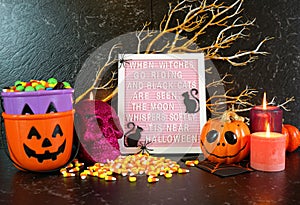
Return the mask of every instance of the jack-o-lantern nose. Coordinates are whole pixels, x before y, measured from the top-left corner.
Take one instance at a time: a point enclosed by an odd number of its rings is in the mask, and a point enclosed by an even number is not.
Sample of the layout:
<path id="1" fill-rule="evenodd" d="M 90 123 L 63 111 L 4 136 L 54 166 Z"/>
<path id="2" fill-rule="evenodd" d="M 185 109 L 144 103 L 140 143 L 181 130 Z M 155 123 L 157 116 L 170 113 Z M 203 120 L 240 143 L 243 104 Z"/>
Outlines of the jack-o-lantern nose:
<path id="1" fill-rule="evenodd" d="M 48 138 L 45 138 L 42 144 L 42 147 L 48 147 L 52 146 L 52 144 Z"/>

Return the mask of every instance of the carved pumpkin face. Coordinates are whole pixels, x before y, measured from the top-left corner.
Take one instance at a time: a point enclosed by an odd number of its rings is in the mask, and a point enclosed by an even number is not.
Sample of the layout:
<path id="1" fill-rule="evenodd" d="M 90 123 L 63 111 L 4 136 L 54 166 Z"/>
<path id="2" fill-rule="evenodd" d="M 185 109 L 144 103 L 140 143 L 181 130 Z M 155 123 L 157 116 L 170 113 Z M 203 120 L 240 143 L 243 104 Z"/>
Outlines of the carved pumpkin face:
<path id="1" fill-rule="evenodd" d="M 240 120 L 236 120 L 231 118 L 230 120 L 216 119 L 212 119 L 207 122 L 204 126 L 201 133 L 200 147 L 205 157 L 210 161 L 217 163 L 224 163 L 229 164 L 239 162 L 243 159 L 249 154 L 250 144 L 250 131 L 248 127 L 244 122 Z"/>
<path id="2" fill-rule="evenodd" d="M 64 153 L 66 145 L 66 140 L 64 136 L 61 128 L 59 124 L 57 124 L 54 129 L 51 136 L 48 136 L 42 139 L 42 137 L 34 126 L 30 129 L 27 139 L 23 144 L 24 150 L 28 158 L 32 158 L 30 157 L 36 158 L 39 163 L 43 163 L 44 160 L 56 160 L 58 156 L 59 155 Z"/>
<path id="3" fill-rule="evenodd" d="M 73 139 L 73 111 L 69 111 L 67 112 L 63 112 L 47 114 L 31 115 L 9 115 L 3 112 L 3 116 L 5 120 L 5 125 L 7 141 L 11 157 L 18 168 L 36 171 L 49 171 L 60 168 L 68 162 L 71 156 Z"/>

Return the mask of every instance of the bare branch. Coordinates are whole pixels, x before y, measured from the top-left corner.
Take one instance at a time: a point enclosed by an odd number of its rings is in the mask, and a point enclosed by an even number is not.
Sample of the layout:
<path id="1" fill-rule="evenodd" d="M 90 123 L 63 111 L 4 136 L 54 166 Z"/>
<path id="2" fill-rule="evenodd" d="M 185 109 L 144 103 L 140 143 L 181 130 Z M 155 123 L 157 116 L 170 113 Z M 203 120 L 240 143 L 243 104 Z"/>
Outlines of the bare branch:
<path id="1" fill-rule="evenodd" d="M 112 54 L 115 50 L 120 48 L 121 46 L 120 44 L 116 44 L 114 45 L 113 45 L 108 54 L 108 56 L 106 61 L 102 67 L 98 67 L 100 68 L 97 70 L 95 79 L 92 85 L 83 93 L 75 99 L 75 104 L 79 102 L 81 100 L 88 94 L 95 89 L 108 89 L 112 88 L 112 84 L 111 83 L 116 80 L 116 73 L 112 71 L 112 75 L 110 79 L 106 82 L 107 83 L 101 82 L 105 84 L 101 86 L 98 86 L 99 82 L 101 81 L 101 77 L 106 73 L 110 66 L 117 62 L 117 56 Z"/>
<path id="2" fill-rule="evenodd" d="M 222 78 L 222 79 L 215 81 L 214 81 L 210 83 L 206 84 L 206 88 L 221 86 L 223 86 L 225 84 L 231 84 L 234 82 L 232 81 L 226 81 L 225 79 L 230 76 L 231 76 L 233 75 L 229 74 L 226 73 Z"/>
<path id="3" fill-rule="evenodd" d="M 201 1 L 193 0 L 182 0 L 175 5 L 169 4 L 169 10 L 160 23 L 160 31 L 148 44 L 145 53 L 152 53 L 151 50 L 154 50 L 154 45 L 167 34 L 174 32 L 175 36 L 172 42 L 167 42 L 163 47 L 162 45 L 160 51 L 170 53 L 186 52 L 189 53 L 204 52 L 206 60 L 212 59 L 226 61 L 234 66 L 243 66 L 248 64 L 257 59 L 259 55 L 267 55 L 269 52 L 261 51 L 260 50 L 263 43 L 273 38 L 266 38 L 259 42 L 256 48 L 252 50 L 248 50 L 240 51 L 229 56 L 225 56 L 220 53 L 222 49 L 230 49 L 233 44 L 239 39 L 242 39 L 249 36 L 244 33 L 249 27 L 254 25 L 255 19 L 241 23 L 243 17 L 241 15 L 243 10 L 242 8 L 243 0 L 238 0 L 227 6 L 224 2 L 220 3 L 215 2 L 208 4 L 206 0 Z M 208 28 L 212 26 L 222 28 L 220 27 L 225 27 L 220 30 L 212 44 L 208 46 L 204 46 L 197 43 L 201 36 L 204 40 Z M 184 14 L 182 20 L 175 17 L 178 14 Z M 183 35 L 188 35 L 189 39 L 179 37 Z M 177 25 L 171 25 L 171 22 L 177 22 Z M 194 47 L 196 43 L 199 47 Z M 232 34 L 228 34 L 231 30 Z"/>
<path id="4" fill-rule="evenodd" d="M 146 22 L 145 24 L 144 22 L 142 29 L 140 31 L 136 31 L 136 36 L 138 41 L 137 50 L 137 54 L 141 54 L 140 53 L 141 46 L 143 42 L 144 41 L 149 38 L 153 36 L 156 32 L 152 30 L 151 31 L 149 27 L 151 23 L 152 22 Z"/>
<path id="5" fill-rule="evenodd" d="M 254 90 L 256 89 L 251 89 L 247 87 L 238 95 L 234 96 L 229 95 L 229 94 L 232 90 L 233 89 L 229 89 L 229 90 L 224 93 L 226 94 L 219 95 L 215 93 L 210 97 L 207 99 L 206 104 L 207 108 L 209 109 L 211 113 L 216 114 L 220 114 L 229 107 L 236 112 L 242 112 L 250 110 L 254 105 L 249 101 L 255 96 L 258 91 Z"/>
<path id="6" fill-rule="evenodd" d="M 295 97 L 293 96 L 289 98 L 286 98 L 286 101 L 284 103 L 277 105 L 286 111 L 292 111 L 284 106 L 287 104 L 287 103 L 295 101 Z"/>

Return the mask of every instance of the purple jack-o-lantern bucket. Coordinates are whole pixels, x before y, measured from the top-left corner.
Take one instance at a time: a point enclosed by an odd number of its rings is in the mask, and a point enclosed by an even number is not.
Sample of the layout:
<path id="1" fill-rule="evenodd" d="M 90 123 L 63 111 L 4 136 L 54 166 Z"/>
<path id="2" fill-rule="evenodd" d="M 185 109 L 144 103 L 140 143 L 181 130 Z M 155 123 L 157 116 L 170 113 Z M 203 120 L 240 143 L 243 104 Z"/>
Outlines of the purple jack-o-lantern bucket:
<path id="1" fill-rule="evenodd" d="M 15 114 L 19 115 L 26 114 L 43 114 L 53 112 L 64 112 L 72 110 L 73 104 L 73 95 L 74 89 L 70 89 L 56 90 L 46 90 L 27 92 L 2 92 L 1 94 L 3 101 L 3 107 L 6 114 Z"/>

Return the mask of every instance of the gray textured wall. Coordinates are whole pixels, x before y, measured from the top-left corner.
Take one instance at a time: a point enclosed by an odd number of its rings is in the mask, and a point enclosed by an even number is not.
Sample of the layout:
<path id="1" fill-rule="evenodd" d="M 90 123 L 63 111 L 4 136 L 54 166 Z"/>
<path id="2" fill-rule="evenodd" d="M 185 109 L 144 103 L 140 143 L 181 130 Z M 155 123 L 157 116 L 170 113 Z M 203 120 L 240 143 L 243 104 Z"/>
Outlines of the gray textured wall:
<path id="1" fill-rule="evenodd" d="M 95 49 L 113 38 L 125 33 L 138 30 L 145 21 L 152 21 L 155 28 L 167 10 L 167 3 L 162 0 L 92 0 L 62 0 L 58 1 L 44 0 L 0 0 L 0 87 L 11 85 L 15 80 L 44 79 L 54 77 L 74 83 L 83 63 Z M 235 68 L 224 62 L 219 62 L 215 64 L 220 73 L 228 72 L 233 74 L 235 82 L 234 87 L 237 94 L 247 86 L 258 89 L 260 94 L 253 102 L 259 104 L 261 99 L 261 93 L 267 91 L 269 96 L 277 96 L 277 101 L 282 102 L 288 97 L 295 96 L 297 101 L 287 105 L 293 111 L 284 113 L 285 122 L 293 124 L 300 128 L 300 87 L 299 24 L 300 20 L 299 11 L 299 0 L 272 0 L 256 1 L 246 0 L 244 4 L 244 15 L 250 19 L 256 18 L 256 26 L 252 27 L 250 40 L 244 42 L 239 45 L 246 49 L 252 47 L 265 36 L 272 36 L 276 38 L 266 44 L 263 49 L 270 52 L 270 55 L 260 57 L 256 62 L 242 68 Z"/>

